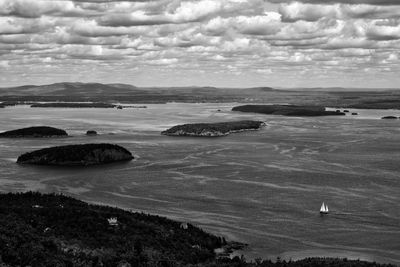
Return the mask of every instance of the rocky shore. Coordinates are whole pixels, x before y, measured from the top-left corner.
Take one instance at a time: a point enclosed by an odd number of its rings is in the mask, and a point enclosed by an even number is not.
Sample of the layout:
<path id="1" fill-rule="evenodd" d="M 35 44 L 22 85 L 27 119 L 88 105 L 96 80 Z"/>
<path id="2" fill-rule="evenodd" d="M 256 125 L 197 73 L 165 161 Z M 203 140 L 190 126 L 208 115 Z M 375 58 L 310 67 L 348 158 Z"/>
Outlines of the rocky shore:
<path id="1" fill-rule="evenodd" d="M 232 133 L 249 130 L 257 130 L 263 127 L 265 123 L 261 121 L 251 121 L 248 120 L 244 121 L 225 122 L 217 123 L 202 123 L 188 124 L 178 125 L 171 128 L 167 130 L 160 133 L 164 135 L 175 136 L 181 136 L 204 137 L 219 137 L 228 135 Z"/>

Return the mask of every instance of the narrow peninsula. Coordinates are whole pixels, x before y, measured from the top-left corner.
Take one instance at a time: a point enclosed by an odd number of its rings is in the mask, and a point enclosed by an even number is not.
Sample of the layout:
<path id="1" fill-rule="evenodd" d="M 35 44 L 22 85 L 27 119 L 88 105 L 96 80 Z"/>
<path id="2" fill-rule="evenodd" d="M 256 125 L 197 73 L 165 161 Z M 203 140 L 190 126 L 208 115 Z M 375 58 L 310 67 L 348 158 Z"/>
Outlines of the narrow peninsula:
<path id="1" fill-rule="evenodd" d="M 23 154 L 17 158 L 17 163 L 26 164 L 44 165 L 67 166 L 79 166 L 98 165 L 122 161 L 128 161 L 134 158 L 128 150 L 120 146 L 112 144 L 83 144 L 79 145 L 69 145 L 46 148 Z"/>
<path id="2" fill-rule="evenodd" d="M 26 137 L 27 138 L 32 137 L 36 138 L 55 137 L 64 137 L 68 136 L 67 132 L 64 130 L 46 126 L 33 126 L 35 127 L 30 127 L 14 130 L 4 132 L 0 133 L 0 137 L 13 138 L 22 138 Z"/>
<path id="3" fill-rule="evenodd" d="M 216 123 L 202 123 L 188 124 L 178 125 L 171 128 L 160 133 L 164 135 L 175 136 L 182 136 L 205 137 L 217 137 L 229 135 L 231 133 L 249 130 L 257 130 L 265 126 L 265 123 L 261 121 L 254 121 L 247 120 L 243 121 L 226 122 Z"/>
<path id="4" fill-rule="evenodd" d="M 232 111 L 236 111 L 254 113 L 277 115 L 292 116 L 298 117 L 317 116 L 332 116 L 345 115 L 345 112 L 335 111 L 325 111 L 325 107 L 319 106 L 309 106 L 287 105 L 244 105 L 240 106 L 232 107 Z"/>

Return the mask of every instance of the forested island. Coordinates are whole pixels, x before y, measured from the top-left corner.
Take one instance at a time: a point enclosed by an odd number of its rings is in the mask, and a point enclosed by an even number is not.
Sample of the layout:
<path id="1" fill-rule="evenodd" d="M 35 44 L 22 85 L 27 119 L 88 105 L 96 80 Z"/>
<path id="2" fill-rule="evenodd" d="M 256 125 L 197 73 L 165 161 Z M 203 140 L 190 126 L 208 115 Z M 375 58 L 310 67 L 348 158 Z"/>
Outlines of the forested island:
<path id="1" fill-rule="evenodd" d="M 97 131 L 93 130 L 88 130 L 86 133 L 86 135 L 91 136 L 96 136 L 98 134 Z"/>
<path id="2" fill-rule="evenodd" d="M 269 114 L 273 115 L 296 116 L 300 117 L 305 116 L 330 116 L 345 115 L 345 112 L 335 111 L 325 111 L 325 107 L 317 106 L 308 106 L 286 105 L 244 105 L 240 106 L 232 107 L 232 111 L 248 112 L 255 113 Z"/>
<path id="3" fill-rule="evenodd" d="M 64 137 L 68 136 L 67 132 L 65 130 L 59 129 L 53 127 L 45 126 L 32 126 L 34 127 L 29 127 L 20 129 L 12 130 L 0 133 L 0 137 L 15 138 L 32 137 L 36 138 L 55 137 Z"/>
<path id="4" fill-rule="evenodd" d="M 385 116 L 380 119 L 387 119 L 391 120 L 394 119 L 398 119 L 398 117 L 396 116 Z"/>
<path id="5" fill-rule="evenodd" d="M 115 162 L 132 160 L 133 158 L 132 154 L 126 149 L 120 146 L 112 144 L 83 144 L 79 145 L 71 145 L 51 147 L 38 150 L 26 153 L 18 157 L 17 163 L 26 164 L 66 166 L 84 166 L 105 164 Z"/>
<path id="6" fill-rule="evenodd" d="M 17 193 L 0 194 L 0 266 L 126 266 L 151 267 L 155 266 L 176 267 L 182 266 L 201 267 L 270 267 L 280 266 L 295 267 L 301 266 L 386 267 L 394 267 L 393 265 L 379 264 L 356 260 L 321 258 L 309 258 L 297 261 L 279 261 L 275 262 L 260 259 L 253 262 L 246 261 L 244 257 L 220 257 L 215 253 L 215 249 L 229 247 L 230 243 L 223 238 L 205 232 L 201 229 L 189 223 L 182 223 L 158 216 L 124 210 L 112 207 L 89 204 L 67 196 L 52 194 L 42 194 L 35 192 Z"/>
<path id="7" fill-rule="evenodd" d="M 231 133 L 249 130 L 258 130 L 266 124 L 261 121 L 254 121 L 246 120 L 244 121 L 225 122 L 217 123 L 202 123 L 188 124 L 178 125 L 171 128 L 167 130 L 160 133 L 164 135 L 177 136 L 183 136 L 206 137 L 216 137 L 225 136 Z"/>

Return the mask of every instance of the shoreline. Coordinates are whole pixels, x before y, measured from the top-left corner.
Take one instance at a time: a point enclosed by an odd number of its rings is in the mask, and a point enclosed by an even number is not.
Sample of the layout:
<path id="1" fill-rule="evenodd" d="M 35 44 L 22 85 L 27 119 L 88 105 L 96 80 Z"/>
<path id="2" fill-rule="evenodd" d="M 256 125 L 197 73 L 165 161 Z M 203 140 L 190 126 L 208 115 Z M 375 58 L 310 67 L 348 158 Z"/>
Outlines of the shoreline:
<path id="1" fill-rule="evenodd" d="M 373 262 L 377 262 L 383 264 L 400 264 L 400 261 L 392 260 L 391 262 L 381 259 L 381 257 L 373 255 L 369 253 L 360 252 L 354 251 L 349 251 L 337 249 L 307 249 L 309 250 L 291 251 L 285 252 L 278 255 L 282 260 L 294 260 L 294 261 L 306 258 L 317 257 L 331 258 L 335 258 L 353 260 L 357 260 Z"/>
<path id="2" fill-rule="evenodd" d="M 275 263 L 279 260 L 284 261 L 296 261 L 303 260 L 309 258 L 328 258 L 344 260 L 357 260 L 371 262 L 375 262 L 381 264 L 393 264 L 400 267 L 400 261 L 389 257 L 383 257 L 375 255 L 368 253 L 338 249 L 306 249 L 304 250 L 293 250 L 274 255 L 269 255 L 260 258 L 272 260 L 271 261 Z M 254 255 L 251 245 L 247 245 L 244 250 L 239 250 L 233 251 L 230 255 L 231 258 L 242 255 L 248 260 L 254 260 L 261 257 L 257 256 L 259 255 Z"/>

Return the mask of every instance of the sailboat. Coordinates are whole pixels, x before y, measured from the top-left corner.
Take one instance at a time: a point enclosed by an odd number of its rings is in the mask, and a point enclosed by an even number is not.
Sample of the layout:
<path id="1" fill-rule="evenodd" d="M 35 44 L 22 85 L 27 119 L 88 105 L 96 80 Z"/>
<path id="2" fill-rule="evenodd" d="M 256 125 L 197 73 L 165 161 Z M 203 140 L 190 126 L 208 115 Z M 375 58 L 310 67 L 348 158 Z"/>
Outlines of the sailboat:
<path id="1" fill-rule="evenodd" d="M 328 206 L 323 202 L 320 209 L 320 214 L 328 214 L 329 212 Z"/>

